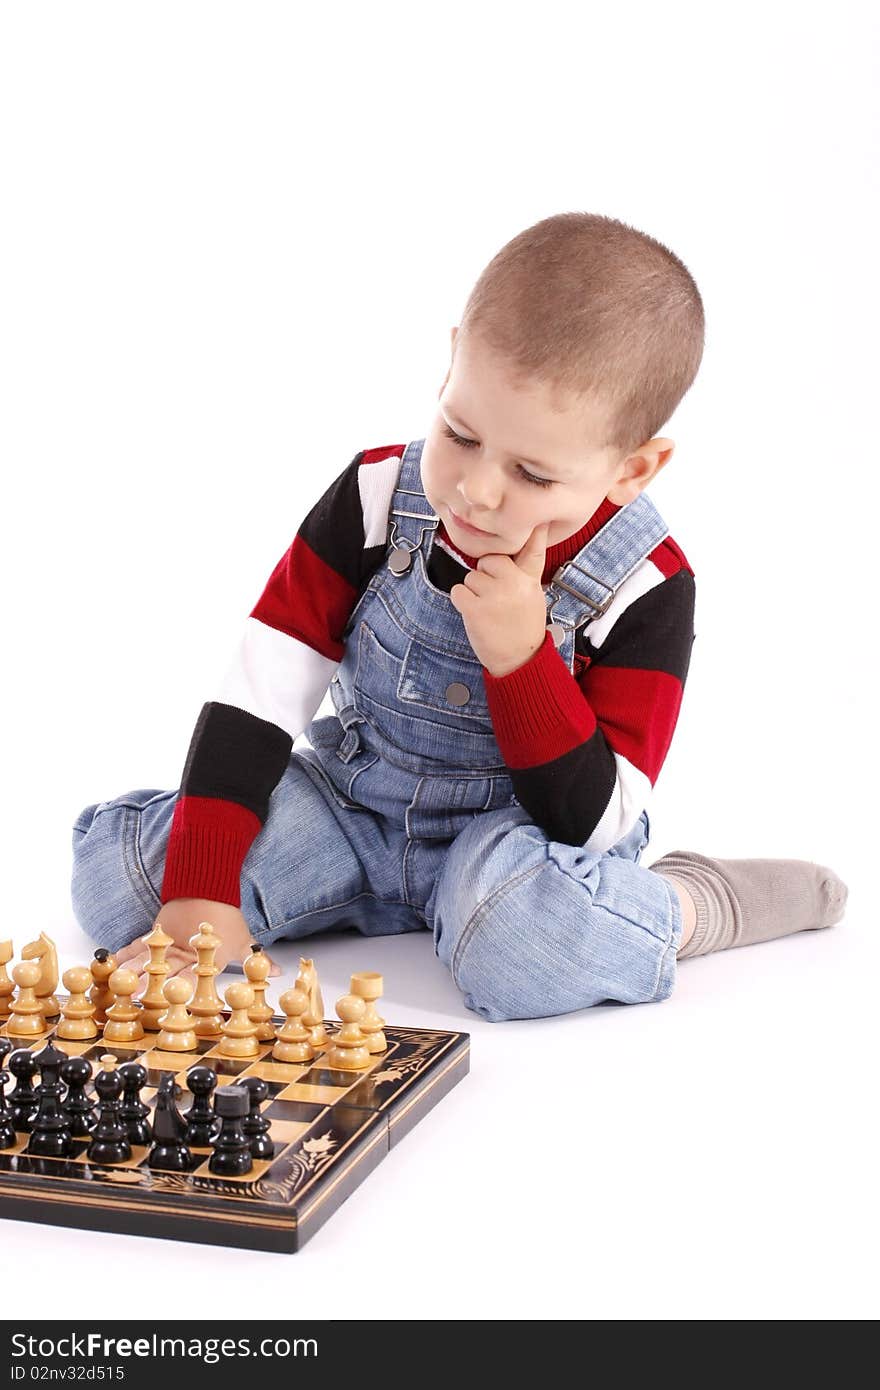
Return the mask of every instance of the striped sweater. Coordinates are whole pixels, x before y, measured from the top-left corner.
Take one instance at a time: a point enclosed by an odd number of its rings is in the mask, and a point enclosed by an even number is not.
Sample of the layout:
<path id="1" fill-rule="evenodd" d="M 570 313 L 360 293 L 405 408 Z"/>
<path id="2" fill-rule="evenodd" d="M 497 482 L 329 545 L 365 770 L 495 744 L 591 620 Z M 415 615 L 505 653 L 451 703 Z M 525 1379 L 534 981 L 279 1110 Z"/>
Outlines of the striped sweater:
<path id="1" fill-rule="evenodd" d="M 293 744 L 315 716 L 344 653 L 342 634 L 360 595 L 387 553 L 391 501 L 406 445 L 393 445 L 359 452 L 305 517 L 246 621 L 239 648 L 213 699 L 203 705 L 190 743 L 169 838 L 161 898 L 198 897 L 240 905 L 240 866 L 268 815 L 269 798 L 286 768 Z M 525 665 L 497 679 L 482 668 L 493 731 L 519 803 L 550 838 L 604 852 L 632 828 L 647 803 L 671 743 L 679 713 L 694 637 L 694 575 L 680 547 L 668 535 L 620 586 L 607 612 L 577 630 L 573 673 L 568 670 L 548 633 L 542 646 Z M 447 592 L 478 562 L 454 545 L 441 522 L 435 533 L 428 573 L 434 586 Z M 547 550 L 543 584 L 612 517 L 619 507 L 606 498 L 581 530 Z"/>

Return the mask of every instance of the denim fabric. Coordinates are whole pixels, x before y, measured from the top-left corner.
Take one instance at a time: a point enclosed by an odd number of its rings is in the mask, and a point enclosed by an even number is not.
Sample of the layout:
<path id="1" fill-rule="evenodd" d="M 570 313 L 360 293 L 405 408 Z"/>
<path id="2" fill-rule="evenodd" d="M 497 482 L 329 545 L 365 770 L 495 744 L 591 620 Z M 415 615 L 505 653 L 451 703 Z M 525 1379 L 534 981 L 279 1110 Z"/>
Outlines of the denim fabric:
<path id="1" fill-rule="evenodd" d="M 368 936 L 430 928 L 437 956 L 449 968 L 467 1007 L 490 1021 L 556 1015 L 607 1002 L 660 1002 L 672 993 L 682 921 L 678 896 L 665 879 L 638 864 L 651 832 L 647 810 L 617 844 L 603 853 L 549 839 L 518 803 L 493 732 L 482 675 L 459 612 L 428 579 L 428 558 L 438 521 L 421 490 L 421 439 L 407 445 L 392 505 L 394 524 L 387 554 L 346 623 L 344 657 L 329 687 L 335 715 L 314 719 L 305 731 L 310 745 L 295 749 L 270 801 L 268 818 L 242 864 L 241 907 L 256 940 L 265 944 L 353 926 Z M 143 789 L 85 808 L 74 824 L 72 898 L 78 921 L 94 939 L 114 950 L 149 931 L 160 909 L 159 893 L 177 792 Z M 575 629 L 606 607 L 616 589 L 668 531 L 653 505 L 642 493 L 557 571 L 545 592 L 559 654 L 572 669 Z"/>

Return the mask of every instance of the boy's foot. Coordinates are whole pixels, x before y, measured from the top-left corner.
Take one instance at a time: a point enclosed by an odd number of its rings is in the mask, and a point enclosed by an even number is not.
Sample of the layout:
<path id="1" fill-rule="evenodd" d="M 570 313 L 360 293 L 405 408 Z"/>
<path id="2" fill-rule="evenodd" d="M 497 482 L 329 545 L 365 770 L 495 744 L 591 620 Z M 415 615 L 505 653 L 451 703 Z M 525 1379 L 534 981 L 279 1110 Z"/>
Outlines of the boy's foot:
<path id="1" fill-rule="evenodd" d="M 784 859 L 715 859 L 688 851 L 673 851 L 652 864 L 649 868 L 684 884 L 696 906 L 696 922 L 692 935 L 678 953 L 679 958 L 770 940 L 803 930 L 819 929 L 835 924 L 843 918 L 849 889 L 831 869 L 808 861 Z"/>

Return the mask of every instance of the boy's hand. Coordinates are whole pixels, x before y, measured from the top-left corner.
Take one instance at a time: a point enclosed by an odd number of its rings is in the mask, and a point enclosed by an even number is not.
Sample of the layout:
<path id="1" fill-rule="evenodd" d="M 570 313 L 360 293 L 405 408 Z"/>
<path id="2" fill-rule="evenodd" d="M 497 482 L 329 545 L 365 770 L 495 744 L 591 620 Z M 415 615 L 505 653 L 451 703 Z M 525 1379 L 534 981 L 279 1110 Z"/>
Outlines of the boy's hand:
<path id="1" fill-rule="evenodd" d="M 541 581 L 545 561 L 549 523 L 545 522 L 537 526 L 516 556 L 491 553 L 480 558 L 476 568 L 468 572 L 463 583 L 454 585 L 448 594 L 454 606 L 461 615 L 474 653 L 492 676 L 500 677 L 527 663 L 545 640 L 547 608 Z"/>
<path id="2" fill-rule="evenodd" d="M 194 898 L 181 898 L 164 903 L 155 920 L 173 940 L 164 957 L 171 969 L 162 982 L 180 974 L 194 986 L 197 979 L 195 974 L 196 954 L 189 944 L 190 938 L 197 934 L 202 922 L 209 922 L 220 941 L 215 957 L 215 963 L 221 971 L 232 960 L 240 960 L 249 953 L 254 939 L 241 910 L 229 904 Z M 140 938 L 115 953 L 118 964 L 137 971 L 139 975 L 138 994 L 148 984 L 149 977 L 144 970 L 151 954 Z M 278 976 L 282 971 L 270 956 L 271 976 Z"/>

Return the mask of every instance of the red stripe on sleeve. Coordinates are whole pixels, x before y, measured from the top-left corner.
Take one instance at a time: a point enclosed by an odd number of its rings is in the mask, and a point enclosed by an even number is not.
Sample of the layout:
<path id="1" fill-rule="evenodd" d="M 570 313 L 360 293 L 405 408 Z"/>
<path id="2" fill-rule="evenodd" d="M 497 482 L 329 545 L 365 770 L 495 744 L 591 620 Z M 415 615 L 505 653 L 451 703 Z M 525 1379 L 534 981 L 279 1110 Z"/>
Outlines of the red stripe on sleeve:
<path id="1" fill-rule="evenodd" d="M 356 590 L 335 570 L 318 556 L 299 533 L 273 571 L 251 615 L 274 629 L 296 638 L 333 661 L 341 661 L 344 653 L 341 635 L 355 602 Z"/>
<path id="2" fill-rule="evenodd" d="M 166 866 L 160 897 L 162 903 L 181 897 L 198 897 L 240 906 L 240 881 L 241 867 L 251 845 L 261 828 L 261 821 L 252 811 L 235 802 L 195 796 L 183 796 L 176 803 L 166 855 Z"/>
<path id="3" fill-rule="evenodd" d="M 647 775 L 653 785 L 656 781 L 671 743 L 682 701 L 683 689 L 680 681 L 669 673 L 635 668 L 593 666 L 587 671 L 583 683 L 584 693 L 610 746 Z"/>

